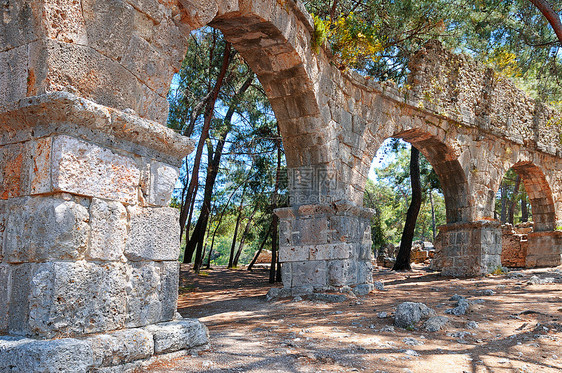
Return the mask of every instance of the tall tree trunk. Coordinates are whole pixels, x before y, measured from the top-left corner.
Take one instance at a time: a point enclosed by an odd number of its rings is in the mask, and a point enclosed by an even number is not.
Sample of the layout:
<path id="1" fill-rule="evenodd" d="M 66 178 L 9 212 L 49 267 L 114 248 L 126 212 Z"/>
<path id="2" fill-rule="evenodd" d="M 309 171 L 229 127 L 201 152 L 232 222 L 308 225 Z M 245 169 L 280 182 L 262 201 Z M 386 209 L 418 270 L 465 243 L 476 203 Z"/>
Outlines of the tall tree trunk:
<path id="1" fill-rule="evenodd" d="M 253 219 L 258 209 L 257 204 L 249 218 L 242 235 L 240 240 L 239 247 L 234 258 L 233 265 L 233 267 L 237 267 L 240 256 L 245 244 L 245 240 L 248 234 L 253 222 Z"/>
<path id="2" fill-rule="evenodd" d="M 248 266 L 247 270 L 251 272 L 252 268 L 256 262 L 264 247 L 267 240 L 271 233 L 273 224 L 271 223 L 265 236 L 263 239 L 261 244 L 259 248 L 256 252 L 252 260 Z"/>
<path id="3" fill-rule="evenodd" d="M 399 250 L 393 270 L 411 270 L 410 261 L 411 248 L 415 229 L 416 222 L 421 205 L 422 198 L 419 161 L 419 151 L 413 146 L 411 146 L 410 171 L 410 177 L 412 192 L 411 201 L 407 213 Z"/>
<path id="4" fill-rule="evenodd" d="M 506 183 L 502 180 L 501 187 L 501 207 L 500 220 L 501 224 L 505 224 L 507 219 L 506 213 L 507 211 L 507 187 Z"/>
<path id="5" fill-rule="evenodd" d="M 240 184 L 238 187 L 233 190 L 228 199 L 220 214 L 217 224 L 213 233 L 211 245 L 209 252 L 210 250 L 210 252 L 206 266 L 207 269 L 210 268 L 210 260 L 212 251 L 214 247 L 215 239 L 218 230 L 222 222 L 223 217 L 229 205 L 231 200 L 236 192 L 240 186 Z"/>
<path id="6" fill-rule="evenodd" d="M 181 198 L 180 213 L 179 224 L 180 222 L 180 245 L 183 240 L 183 235 L 189 211 L 189 207 L 185 204 L 186 200 L 186 196 L 189 183 L 189 171 L 187 167 L 187 160 L 186 163 L 186 178 L 183 185 Z M 187 237 L 186 240 L 187 243 Z"/>
<path id="7" fill-rule="evenodd" d="M 272 256 L 271 260 L 269 282 L 273 284 L 276 280 L 280 282 L 280 266 L 278 258 L 278 251 L 279 245 L 278 218 L 274 211 L 278 205 L 278 201 L 279 197 L 278 193 L 280 184 L 281 172 L 281 143 L 279 127 L 277 127 L 277 137 L 276 141 L 277 151 L 277 159 L 276 178 L 273 196 L 272 207 L 273 214 L 272 225 L 273 236 L 272 237 Z"/>
<path id="8" fill-rule="evenodd" d="M 436 239 L 436 220 L 435 215 L 434 202 L 432 194 L 432 190 L 430 188 L 429 192 L 430 202 L 431 207 L 432 225 L 432 237 L 433 241 L 432 242 L 434 243 Z"/>
<path id="9" fill-rule="evenodd" d="M 185 204 L 190 206 L 195 199 L 195 187 L 198 181 L 199 170 L 204 146 L 209 136 L 210 125 L 214 116 L 214 110 L 216 102 L 230 63 L 231 57 L 231 44 L 227 42 L 225 47 L 221 69 L 214 86 L 212 90 L 212 94 L 209 99 L 206 106 L 204 116 L 204 121 L 201 135 L 198 144 L 193 166 L 192 175 L 186 196 L 187 199 Z M 184 255 L 184 262 L 190 262 L 193 254 L 193 246 L 189 253 L 186 247 L 186 253 L 191 255 Z"/>
<path id="10" fill-rule="evenodd" d="M 522 195 L 521 202 L 521 221 L 524 222 L 528 222 L 528 217 L 529 219 L 528 212 L 528 207 L 526 198 L 526 194 L 525 193 Z"/>
<path id="11" fill-rule="evenodd" d="M 202 253 L 205 236 L 204 233 L 208 224 L 212 195 L 220 167 L 220 163 L 227 137 L 232 127 L 232 118 L 240 98 L 250 86 L 253 79 L 253 73 L 242 85 L 233 97 L 233 100 L 223 120 L 226 125 L 220 134 L 217 143 L 215 151 L 211 141 L 207 138 L 208 160 L 207 173 L 203 203 L 196 227 L 186 246 L 186 250 L 190 259 L 196 247 L 197 249 L 194 270 L 198 272 L 202 263 Z"/>
<path id="12" fill-rule="evenodd" d="M 544 15 L 550 24 L 554 31 L 561 45 L 562 45 L 562 23 L 560 18 L 558 14 L 549 2 L 545 0 L 528 0 L 534 5 L 538 8 L 540 12 Z"/>
<path id="13" fill-rule="evenodd" d="M 520 187 L 521 179 L 521 178 L 518 174 L 514 185 L 513 193 L 511 197 L 508 214 L 508 222 L 512 225 L 514 225 L 514 220 L 515 208 L 518 197 Z"/>
<path id="14" fill-rule="evenodd" d="M 245 190 L 244 188 L 241 198 L 240 204 L 238 209 L 239 211 L 235 225 L 234 233 L 231 246 L 229 259 L 228 268 L 233 268 L 235 250 L 238 232 L 243 212 L 243 206 Z"/>
<path id="15" fill-rule="evenodd" d="M 270 266 L 269 283 L 275 283 L 276 279 L 276 268 L 278 261 L 277 256 L 278 258 L 278 233 L 279 235 L 278 228 L 278 217 L 274 213 L 272 223 L 273 228 L 272 245 L 272 254 Z"/>

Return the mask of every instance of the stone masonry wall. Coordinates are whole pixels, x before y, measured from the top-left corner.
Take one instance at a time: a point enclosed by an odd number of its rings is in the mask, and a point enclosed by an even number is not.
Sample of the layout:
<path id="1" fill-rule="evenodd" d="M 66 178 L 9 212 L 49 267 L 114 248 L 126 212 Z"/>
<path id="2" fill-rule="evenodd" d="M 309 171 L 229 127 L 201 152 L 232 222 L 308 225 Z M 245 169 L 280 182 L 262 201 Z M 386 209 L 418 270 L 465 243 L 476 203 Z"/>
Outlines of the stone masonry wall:
<path id="1" fill-rule="evenodd" d="M 478 274 L 489 273 L 501 265 L 500 256 L 502 248 L 501 237 L 501 232 L 499 223 L 494 221 L 480 221 L 482 222 L 448 224 L 444 226 L 439 226 L 439 233 L 436 239 L 435 246 L 436 251 L 432 264 L 433 268 L 442 270 L 442 274 L 452 276 L 463 276 L 469 274 Z"/>
<path id="2" fill-rule="evenodd" d="M 101 104 L 119 109 L 130 108 L 144 117 L 164 123 L 168 107 L 166 99 L 172 74 L 179 68 L 186 51 L 188 30 L 186 24 L 181 22 L 183 12 L 175 1 L 141 0 L 114 1 L 96 0 L 65 0 L 59 1 L 37 0 L 7 1 L 1 11 L 4 20 L 0 23 L 0 93 L 0 106 L 15 102 L 23 98 L 58 91 L 73 93 Z"/>
<path id="3" fill-rule="evenodd" d="M 280 217 L 280 235 L 279 239 L 280 253 L 279 259 L 283 264 L 282 268 L 284 286 L 288 288 L 307 288 L 318 290 L 325 290 L 349 285 L 357 294 L 365 294 L 372 290 L 372 247 L 370 223 L 372 211 L 342 204 L 322 205 L 303 205 L 297 208 L 286 208 L 276 210 L 276 214 Z"/>
<path id="4" fill-rule="evenodd" d="M 532 99 L 507 78 L 465 55 L 452 53 L 445 50 L 439 42 L 432 41 L 416 54 L 409 65 L 411 72 L 409 79 L 413 94 L 422 99 L 438 106 L 442 113 L 467 125 L 475 126 L 482 130 L 507 139 L 517 144 L 524 144 L 528 147 L 553 155 L 562 156 L 562 146 L 559 142 L 561 127 L 552 125 L 560 119 L 560 113 Z"/>
<path id="5" fill-rule="evenodd" d="M 190 140 L 179 137 L 163 127 L 64 93 L 55 93 L 22 103 L 1 117 L 0 127 L 4 128 L 0 150 L 0 228 L 0 333 L 47 338 L 75 336 L 143 326 L 171 320 L 175 317 L 179 269 L 179 239 L 178 210 L 167 207 L 177 178 L 180 159 L 194 147 Z M 114 126 L 121 128 L 108 137 L 95 129 L 110 129 Z M 166 154 L 158 151 L 159 141 L 166 141 Z M 147 137 L 154 145 L 142 144 Z M 167 154 L 176 154 L 174 162 Z"/>
<path id="6" fill-rule="evenodd" d="M 509 223 L 502 226 L 502 243 L 501 262 L 502 266 L 513 268 L 524 268 L 526 264 L 527 253 L 528 249 L 528 243 L 527 234 L 518 233 Z"/>

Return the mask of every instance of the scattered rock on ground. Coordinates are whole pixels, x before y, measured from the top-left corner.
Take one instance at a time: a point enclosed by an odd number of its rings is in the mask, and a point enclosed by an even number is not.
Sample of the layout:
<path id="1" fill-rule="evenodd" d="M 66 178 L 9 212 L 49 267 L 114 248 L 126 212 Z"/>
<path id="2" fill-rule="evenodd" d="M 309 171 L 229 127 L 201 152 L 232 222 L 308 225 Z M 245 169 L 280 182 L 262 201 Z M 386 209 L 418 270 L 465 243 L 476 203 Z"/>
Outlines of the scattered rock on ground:
<path id="1" fill-rule="evenodd" d="M 395 317 L 395 325 L 399 327 L 404 328 L 414 327 L 416 323 L 423 319 L 427 318 L 434 315 L 435 313 L 433 310 L 422 303 L 408 302 L 404 302 L 399 304 L 396 310 Z"/>
<path id="2" fill-rule="evenodd" d="M 340 303 L 345 301 L 349 299 L 347 296 L 343 294 L 339 294 L 319 293 L 313 293 L 308 296 L 308 299 L 313 300 L 332 303 Z"/>
<path id="3" fill-rule="evenodd" d="M 411 337 L 407 337 L 403 339 L 403 342 L 408 345 L 413 346 L 417 346 L 422 345 L 425 343 L 422 341 L 416 340 L 416 339 Z"/>
<path id="4" fill-rule="evenodd" d="M 529 279 L 528 284 L 537 285 L 547 284 L 554 283 L 554 278 L 550 277 L 542 278 L 537 277 L 539 276 L 534 275 Z"/>
<path id="5" fill-rule="evenodd" d="M 447 315 L 448 314 L 452 314 L 456 316 L 464 315 L 469 309 L 470 307 L 470 303 L 465 299 L 463 298 L 458 300 L 457 305 L 455 308 L 450 309 L 446 310 Z"/>
<path id="6" fill-rule="evenodd" d="M 374 283 L 374 287 L 376 290 L 385 291 L 383 282 L 379 281 L 375 281 Z"/>
<path id="7" fill-rule="evenodd" d="M 475 321 L 470 321 L 468 322 L 467 322 L 465 326 L 466 326 L 467 329 L 477 329 L 479 326 L 477 322 Z"/>
<path id="8" fill-rule="evenodd" d="M 424 326 L 423 325 L 425 331 L 431 332 L 435 332 L 442 329 L 449 321 L 449 318 L 445 316 L 434 316 L 425 321 Z"/>
<path id="9" fill-rule="evenodd" d="M 461 299 L 466 299 L 462 296 L 457 294 L 454 294 L 453 296 L 448 299 L 451 301 L 459 301 Z"/>

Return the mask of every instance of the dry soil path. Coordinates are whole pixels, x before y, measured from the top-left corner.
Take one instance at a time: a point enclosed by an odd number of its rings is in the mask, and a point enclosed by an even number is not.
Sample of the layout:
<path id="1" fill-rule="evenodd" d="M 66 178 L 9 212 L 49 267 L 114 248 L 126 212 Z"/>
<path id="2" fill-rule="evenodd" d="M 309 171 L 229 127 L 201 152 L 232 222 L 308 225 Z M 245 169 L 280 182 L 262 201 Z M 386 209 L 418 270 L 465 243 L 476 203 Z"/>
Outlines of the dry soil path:
<path id="1" fill-rule="evenodd" d="M 251 271 L 218 268 L 205 272 L 203 276 L 195 276 L 185 267 L 182 272 L 182 286 L 178 311 L 185 317 L 197 317 L 210 329 L 211 343 L 209 348 L 186 356 L 160 361 L 147 369 L 154 372 L 447 372 L 562 372 L 562 269 L 549 269 L 516 271 L 505 275 L 468 279 L 446 278 L 426 271 L 420 267 L 409 273 L 396 273 L 385 270 L 374 271 L 375 280 L 384 283 L 384 290 L 377 290 L 366 297 L 350 298 L 339 304 L 295 298 L 267 303 L 265 296 L 269 287 L 266 269 Z M 451 323 L 444 329 L 431 334 L 420 327 L 411 331 L 393 327 L 393 314 L 397 305 L 404 301 L 423 302 L 435 310 L 438 315 L 448 316 Z M 468 313 L 460 316 L 448 315 L 445 311 L 454 307 L 455 302 L 449 300 L 455 293 L 465 297 L 473 304 Z"/>

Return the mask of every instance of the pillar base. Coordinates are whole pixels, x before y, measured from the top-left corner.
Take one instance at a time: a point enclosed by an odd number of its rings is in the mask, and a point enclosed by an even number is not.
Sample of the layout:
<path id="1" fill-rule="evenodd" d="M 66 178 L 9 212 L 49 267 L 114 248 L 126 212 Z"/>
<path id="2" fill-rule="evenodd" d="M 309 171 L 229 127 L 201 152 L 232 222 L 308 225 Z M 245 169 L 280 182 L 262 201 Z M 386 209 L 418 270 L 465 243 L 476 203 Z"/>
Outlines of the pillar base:
<path id="1" fill-rule="evenodd" d="M 305 288 L 320 291 L 349 286 L 357 293 L 365 294 L 373 290 L 372 279 L 372 245 L 370 227 L 371 210 L 344 203 L 338 204 L 319 204 L 285 208 L 275 210 L 280 219 L 280 261 L 282 265 L 282 277 L 285 288 Z"/>
<path id="2" fill-rule="evenodd" d="M 439 231 L 435 244 L 436 252 L 432 264 L 432 268 L 440 270 L 443 275 L 450 276 L 477 276 L 489 273 L 501 266 L 501 228 L 499 222 L 495 221 L 478 221 L 476 222 L 456 223 L 444 225 L 439 227 Z"/>
<path id="3" fill-rule="evenodd" d="M 0 371 L 37 372 L 53 372 L 130 371 L 139 367 L 153 357 L 191 349 L 206 345 L 209 341 L 209 334 L 207 329 L 202 323 L 195 319 L 179 319 L 174 321 L 150 325 L 146 327 L 125 329 L 109 333 L 91 335 L 83 338 L 39 339 L 33 339 L 22 337 L 0 336 Z"/>
<path id="4" fill-rule="evenodd" d="M 562 265 L 562 231 L 547 231 L 543 232 L 533 232 L 528 234 L 528 249 L 525 264 L 526 268 L 547 267 L 552 267 Z"/>

